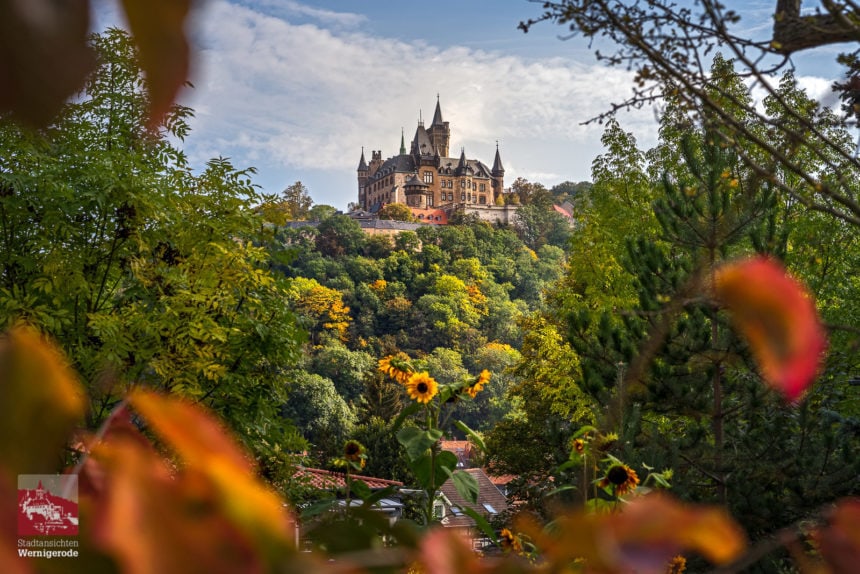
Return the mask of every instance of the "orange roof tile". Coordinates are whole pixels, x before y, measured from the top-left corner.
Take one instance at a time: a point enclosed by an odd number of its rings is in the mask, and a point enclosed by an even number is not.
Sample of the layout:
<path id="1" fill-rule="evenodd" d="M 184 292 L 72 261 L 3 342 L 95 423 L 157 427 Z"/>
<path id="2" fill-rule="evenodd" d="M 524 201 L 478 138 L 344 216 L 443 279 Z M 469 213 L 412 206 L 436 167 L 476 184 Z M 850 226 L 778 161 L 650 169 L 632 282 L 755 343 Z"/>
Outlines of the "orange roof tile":
<path id="1" fill-rule="evenodd" d="M 346 487 L 346 474 L 342 473 L 318 469 L 303 467 L 299 467 L 293 477 L 302 480 L 306 480 L 309 485 L 322 490 L 334 490 Z M 371 489 L 381 489 L 390 486 L 394 486 L 403 487 L 402 482 L 360 475 L 351 474 L 352 480 L 359 480 L 363 482 Z"/>

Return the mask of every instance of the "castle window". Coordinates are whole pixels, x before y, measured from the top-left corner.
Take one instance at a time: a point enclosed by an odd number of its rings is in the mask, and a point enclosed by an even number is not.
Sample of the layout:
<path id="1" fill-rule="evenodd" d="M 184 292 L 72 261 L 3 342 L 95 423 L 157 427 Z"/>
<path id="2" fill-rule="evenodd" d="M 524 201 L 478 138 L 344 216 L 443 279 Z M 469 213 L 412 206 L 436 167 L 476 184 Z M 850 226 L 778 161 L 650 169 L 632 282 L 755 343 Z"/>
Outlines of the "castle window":
<path id="1" fill-rule="evenodd" d="M 465 179 L 460 181 L 461 186 L 460 187 L 464 189 L 465 189 L 466 185 Z"/>
<path id="2" fill-rule="evenodd" d="M 465 192 L 461 192 L 461 201 L 465 201 L 466 197 L 466 196 Z"/>
<path id="3" fill-rule="evenodd" d="M 424 183 L 431 184 L 433 183 L 433 176 L 432 172 L 426 170 L 423 174 L 423 179 Z"/>
<path id="4" fill-rule="evenodd" d="M 429 197 L 428 195 L 428 206 L 433 206 L 434 204 L 434 198 L 431 194 Z"/>
<path id="5" fill-rule="evenodd" d="M 453 201 L 453 193 L 449 193 L 448 195 L 448 199 L 449 201 Z"/>
<path id="6" fill-rule="evenodd" d="M 479 195 L 479 203 L 483 205 L 486 204 L 486 197 L 485 195 L 481 195 L 480 197 Z"/>
<path id="7" fill-rule="evenodd" d="M 472 189 L 473 191 L 477 189 L 477 184 L 473 182 L 472 185 Z"/>
<path id="8" fill-rule="evenodd" d="M 482 192 L 486 191 L 485 190 L 485 184 L 483 183 L 481 183 L 479 187 L 479 190 Z"/>

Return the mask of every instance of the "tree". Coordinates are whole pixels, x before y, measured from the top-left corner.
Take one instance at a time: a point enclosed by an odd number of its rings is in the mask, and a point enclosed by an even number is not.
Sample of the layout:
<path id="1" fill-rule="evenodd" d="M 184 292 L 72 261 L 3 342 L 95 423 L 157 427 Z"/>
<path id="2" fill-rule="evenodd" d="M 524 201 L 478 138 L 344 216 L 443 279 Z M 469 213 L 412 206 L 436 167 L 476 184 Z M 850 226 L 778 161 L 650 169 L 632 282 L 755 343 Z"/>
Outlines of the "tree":
<path id="1" fill-rule="evenodd" d="M 415 220 L 409 207 L 404 204 L 398 203 L 393 203 L 385 205 L 379 212 L 378 215 L 380 219 L 410 222 L 416 221 Z"/>
<path id="2" fill-rule="evenodd" d="M 282 404 L 282 414 L 300 428 L 305 437 L 316 449 L 320 464 L 328 464 L 328 457 L 340 455 L 344 442 L 350 437 L 355 421 L 355 413 L 338 393 L 332 381 L 319 375 L 295 371 L 287 388 L 289 400 Z"/>
<path id="3" fill-rule="evenodd" d="M 321 222 L 317 228 L 316 245 L 318 252 L 331 257 L 338 257 L 344 255 L 357 255 L 361 253 L 367 241 L 365 234 L 358 223 L 348 216 L 344 215 L 334 215 Z"/>
<path id="4" fill-rule="evenodd" d="M 860 166 L 852 151 L 829 138 L 825 131 L 802 117 L 789 101 L 782 99 L 771 79 L 778 70 L 794 65 L 788 56 L 793 52 L 834 42 L 860 40 L 854 3 L 823 2 L 823 13 L 801 16 L 801 0 L 774 0 L 773 39 L 744 37 L 741 16 L 715 0 L 704 0 L 689 8 L 664 0 L 641 4 L 612 0 L 567 0 L 544 3 L 544 14 L 520 25 L 524 30 L 541 21 L 550 20 L 588 38 L 607 37 L 614 47 L 597 53 L 599 59 L 612 66 L 623 65 L 636 71 L 632 95 L 601 115 L 601 120 L 621 109 L 672 98 L 683 104 L 683 115 L 709 121 L 708 129 L 715 128 L 727 147 L 742 141 L 748 142 L 738 158 L 763 178 L 768 178 L 786 196 L 807 207 L 856 225 L 860 224 L 860 205 L 855 201 L 852 186 Z M 770 113 L 762 113 L 753 101 L 740 101 L 733 93 L 714 91 L 709 74 L 709 55 L 716 47 L 725 51 L 772 101 Z M 839 86 L 849 114 L 853 117 L 860 60 L 856 52 L 840 55 L 838 60 L 846 66 L 846 81 Z M 784 141 L 805 145 L 818 160 L 817 171 L 810 171 L 776 143 Z M 763 129 L 754 129 L 730 108 L 741 106 Z"/>
<path id="5" fill-rule="evenodd" d="M 254 208 L 259 199 L 250 178 L 254 170 L 238 170 L 224 159 L 213 159 L 199 175 L 193 175 L 182 151 L 171 144 L 187 135 L 189 109 L 176 106 L 160 125 L 150 126 L 146 114 L 148 97 L 130 38 L 118 29 L 91 38 L 99 63 L 79 98 L 66 106 L 55 122 L 39 132 L 30 132 L 4 119 L 0 124 L 0 205 L 3 255 L 0 264 L 0 320 L 6 326 L 22 320 L 55 337 L 87 384 L 91 402 L 88 425 L 96 426 L 108 416 L 130 387 L 141 385 L 175 393 L 208 406 L 218 412 L 261 458 L 283 456 L 283 451 L 303 446 L 276 412 L 274 399 L 283 398 L 282 372 L 296 363 L 301 337 L 293 316 L 284 305 L 285 286 L 268 271 L 269 259 L 259 236 L 261 225 Z"/>
<path id="6" fill-rule="evenodd" d="M 321 222 L 338 213 L 338 210 L 334 207 L 322 204 L 317 205 L 313 205 L 308 212 L 308 219 L 311 221 Z"/>
<path id="7" fill-rule="evenodd" d="M 280 201 L 280 208 L 285 214 L 288 220 L 297 221 L 308 219 L 313 201 L 309 194 L 309 189 L 297 180 L 295 183 L 287 187 L 281 192 Z"/>

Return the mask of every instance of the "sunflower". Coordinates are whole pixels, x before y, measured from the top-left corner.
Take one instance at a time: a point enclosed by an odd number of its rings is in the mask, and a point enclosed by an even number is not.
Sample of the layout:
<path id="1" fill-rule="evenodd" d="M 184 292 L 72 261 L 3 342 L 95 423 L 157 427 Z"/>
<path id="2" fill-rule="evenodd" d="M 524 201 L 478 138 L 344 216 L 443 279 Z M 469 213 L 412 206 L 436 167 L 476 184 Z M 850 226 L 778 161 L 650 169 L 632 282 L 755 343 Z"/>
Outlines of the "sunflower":
<path id="1" fill-rule="evenodd" d="M 405 384 L 408 380 L 412 373 L 401 368 L 395 364 L 392 364 L 392 360 L 395 357 L 390 355 L 383 358 L 378 361 L 378 370 L 394 379 L 401 384 Z"/>
<path id="2" fill-rule="evenodd" d="M 361 443 L 356 440 L 350 440 L 346 442 L 344 449 L 344 458 L 351 462 L 357 462 L 361 459 L 365 452 L 365 447 Z"/>
<path id="3" fill-rule="evenodd" d="M 610 468 L 605 476 L 600 483 L 600 487 L 606 487 L 611 485 L 614 491 L 617 496 L 623 495 L 635 489 L 639 483 L 639 478 L 635 471 L 629 467 L 623 464 L 615 464 Z"/>
<path id="4" fill-rule="evenodd" d="M 410 398 L 422 403 L 428 403 L 438 393 L 438 383 L 426 372 L 420 372 L 412 375 L 405 384 L 408 394 Z"/>
<path id="5" fill-rule="evenodd" d="M 585 441 L 582 439 L 575 439 L 573 442 L 572 447 L 579 455 L 583 455 L 585 452 Z"/>
<path id="6" fill-rule="evenodd" d="M 504 551 L 512 551 L 519 553 L 523 551 L 522 543 L 519 537 L 515 535 L 507 528 L 503 528 L 500 533 L 499 540 L 501 546 Z"/>
<path id="7" fill-rule="evenodd" d="M 487 370 L 483 370 L 479 375 L 474 383 L 465 389 L 466 393 L 472 398 L 474 399 L 477 395 L 489 381 L 491 377 L 491 373 Z"/>
<path id="8" fill-rule="evenodd" d="M 669 563 L 666 572 L 668 574 L 682 574 L 686 569 L 686 559 L 681 555 L 675 555 Z"/>
<path id="9" fill-rule="evenodd" d="M 687 569 L 687 559 L 679 554 L 670 560 L 669 559 L 669 564 L 666 568 L 666 574 L 680 574 Z"/>

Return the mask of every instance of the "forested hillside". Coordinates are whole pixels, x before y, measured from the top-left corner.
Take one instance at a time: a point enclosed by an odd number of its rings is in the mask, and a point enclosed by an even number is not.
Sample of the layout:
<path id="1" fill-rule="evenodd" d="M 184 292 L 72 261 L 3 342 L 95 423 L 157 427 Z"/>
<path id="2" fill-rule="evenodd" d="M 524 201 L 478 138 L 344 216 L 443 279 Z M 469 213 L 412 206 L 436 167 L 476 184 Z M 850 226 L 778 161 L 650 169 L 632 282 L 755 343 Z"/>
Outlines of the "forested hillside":
<path id="1" fill-rule="evenodd" d="M 524 320 L 544 305 L 544 294 L 566 271 L 566 254 L 562 247 L 546 243 L 535 251 L 525 245 L 514 228 L 498 228 L 478 220 L 445 226 L 428 226 L 391 235 L 366 235 L 349 216 L 329 214 L 315 226 L 279 228 L 271 245 L 275 271 L 290 279 L 287 297 L 299 323 L 309 334 L 301 362 L 296 368 L 285 411 L 297 424 L 311 444 L 312 460 L 323 466 L 336 455 L 346 439 L 354 436 L 366 444 L 384 444 L 386 428 L 405 405 L 403 391 L 385 380 L 376 368 L 379 358 L 402 353 L 419 360 L 437 381 L 451 382 L 468 373 L 477 374 L 485 369 L 492 373 L 491 384 L 473 401 L 463 403 L 456 414 L 473 429 L 487 431 L 513 409 L 506 394 L 515 377 L 508 370 L 520 360 Z M 367 471 L 386 478 L 405 478 L 391 462 L 392 452 L 382 453 L 372 449 Z"/>

